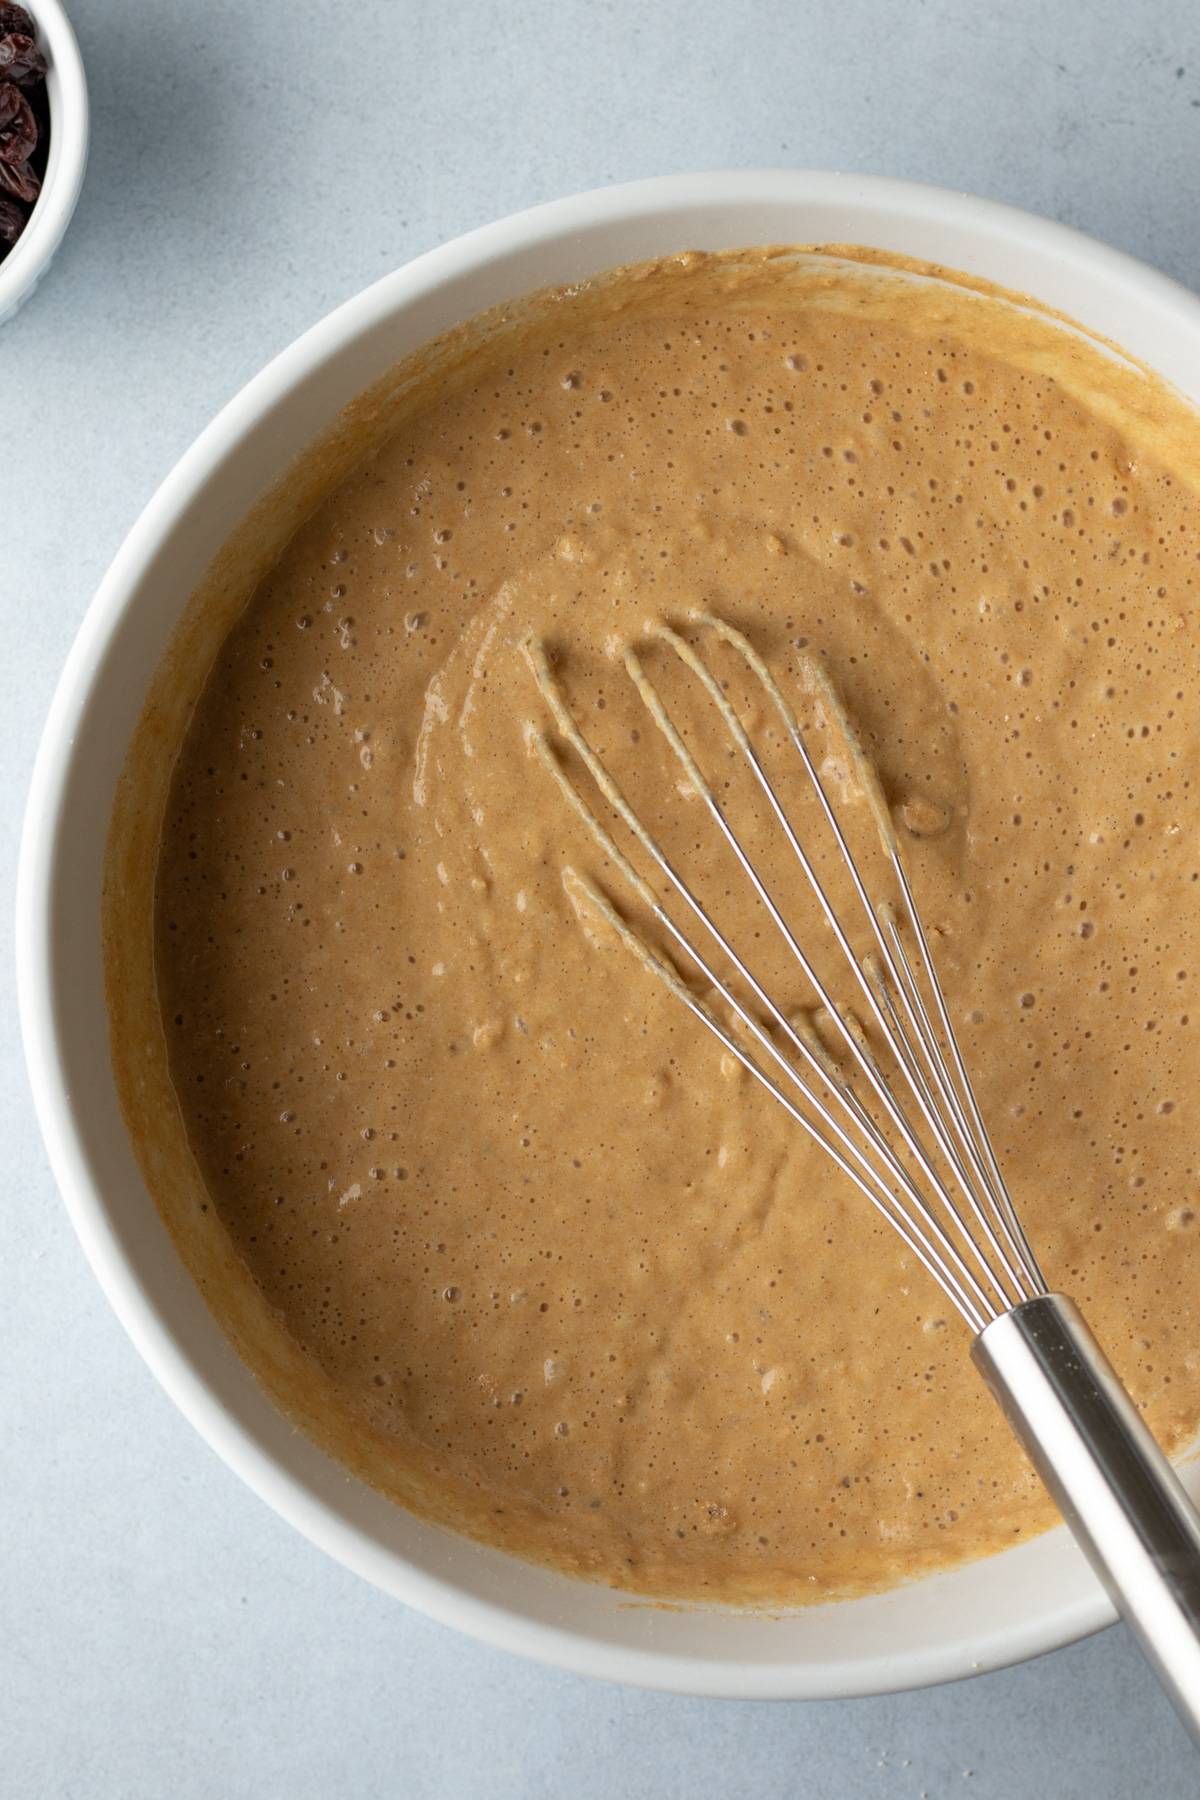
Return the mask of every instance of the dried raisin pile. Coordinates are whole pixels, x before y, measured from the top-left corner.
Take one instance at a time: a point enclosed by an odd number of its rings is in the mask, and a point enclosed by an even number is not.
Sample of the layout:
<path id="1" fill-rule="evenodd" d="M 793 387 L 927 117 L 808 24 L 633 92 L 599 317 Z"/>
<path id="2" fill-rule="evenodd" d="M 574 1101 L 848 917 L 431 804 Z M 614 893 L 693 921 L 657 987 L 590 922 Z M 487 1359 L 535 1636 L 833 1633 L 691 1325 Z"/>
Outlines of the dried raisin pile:
<path id="1" fill-rule="evenodd" d="M 30 14 L 13 0 L 0 0 L 0 261 L 4 258 L 23 230 L 41 189 L 48 143 L 49 117 L 45 85 L 46 61 L 37 43 L 36 28 Z"/>

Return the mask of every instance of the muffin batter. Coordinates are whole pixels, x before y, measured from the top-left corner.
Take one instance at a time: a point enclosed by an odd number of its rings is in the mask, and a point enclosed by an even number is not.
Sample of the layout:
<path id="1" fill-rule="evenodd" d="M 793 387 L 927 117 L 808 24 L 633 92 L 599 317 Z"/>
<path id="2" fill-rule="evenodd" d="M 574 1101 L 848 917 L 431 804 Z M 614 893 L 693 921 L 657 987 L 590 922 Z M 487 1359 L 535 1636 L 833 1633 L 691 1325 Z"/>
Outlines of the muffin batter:
<path id="1" fill-rule="evenodd" d="M 791 1602 L 880 1586 L 1039 1531 L 1053 1514 L 968 1360 L 966 1334 L 938 1292 L 857 1194 L 563 885 L 568 864 L 638 913 L 526 745 L 527 722 L 549 723 L 519 645 L 531 630 L 544 640 L 581 726 L 789 1006 L 809 1003 L 700 815 L 613 652 L 703 602 L 748 632 L 787 686 L 798 645 L 824 658 L 880 767 L 968 1064 L 1009 1185 L 1051 1283 L 1073 1293 L 1166 1446 L 1179 1449 L 1200 1420 L 1200 1139 L 1193 1113 L 1200 843 L 1200 724 L 1192 698 L 1200 546 L 1196 428 L 1180 402 L 1106 353 L 1003 298 L 845 257 L 684 257 L 548 301 L 474 351 L 455 378 L 396 401 L 392 437 L 325 498 L 291 541 L 225 640 L 188 725 L 163 818 L 155 918 L 157 983 L 170 1073 L 202 1187 L 195 1229 L 226 1232 L 296 1363 L 286 1378 L 239 1341 L 299 1417 L 305 1380 L 324 1396 L 314 1430 L 378 1486 L 427 1514 L 525 1555 L 652 1595 Z M 690 720 L 704 712 L 652 647 L 646 662 Z M 750 838 L 770 855 L 752 796 L 737 790 Z"/>

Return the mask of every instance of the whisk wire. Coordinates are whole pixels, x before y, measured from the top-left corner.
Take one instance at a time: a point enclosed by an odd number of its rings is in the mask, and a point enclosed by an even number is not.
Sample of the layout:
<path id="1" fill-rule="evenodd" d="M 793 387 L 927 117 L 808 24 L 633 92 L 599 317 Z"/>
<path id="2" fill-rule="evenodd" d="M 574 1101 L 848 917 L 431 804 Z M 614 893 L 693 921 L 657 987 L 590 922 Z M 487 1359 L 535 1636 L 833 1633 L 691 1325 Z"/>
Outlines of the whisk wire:
<path id="1" fill-rule="evenodd" d="M 907 1134 L 906 1122 L 886 1083 L 878 1077 L 810 959 L 804 951 L 710 787 L 704 779 L 634 653 L 628 650 L 624 655 L 638 691 L 671 746 L 794 959 L 831 1018 L 844 1043 L 897 1129 Z M 730 708 L 724 722 L 733 730 L 771 802 L 774 811 L 831 921 L 837 919 L 826 901 L 817 875 L 787 820 L 737 718 Z M 724 715 L 728 706 L 707 669 L 687 646 L 686 662 L 699 674 Z M 916 1151 L 927 1179 L 935 1183 L 939 1180 L 922 1147 Z M 652 632 L 678 650 L 682 642 L 666 627 L 655 627 Z M 840 945 L 853 963 L 853 953 L 836 923 Z M 765 990 L 751 977 L 756 994 L 762 997 Z"/>
<path id="2" fill-rule="evenodd" d="M 913 1224 L 899 1208 L 893 1193 L 861 1149 L 669 913 L 561 769 L 541 734 L 534 732 L 533 744 L 568 802 L 603 851 L 648 906 L 659 923 L 834 1133 L 840 1147 L 856 1166 L 853 1171 L 817 1130 L 780 1094 L 776 1083 L 737 1045 L 639 937 L 630 931 L 592 886 L 575 876 L 576 885 L 639 957 L 685 1004 L 810 1134 L 884 1214 L 910 1245 L 920 1241 Z M 831 1074 L 833 1062 L 789 1020 L 712 920 L 653 840 L 612 778 L 605 774 L 602 790 L 640 842 L 648 842 L 653 859 L 819 1081 L 831 1086 L 956 1272 L 957 1280 L 948 1270 L 942 1254 L 933 1253 L 939 1270 L 931 1269 L 968 1321 L 990 1317 L 993 1309 L 979 1282 L 930 1209 L 901 1161 L 851 1087 Z M 565 706 L 540 645 L 528 650 L 535 676 L 569 742 L 591 767 L 597 757 Z M 963 1295 L 963 1283 L 976 1300 L 973 1307 Z"/>
<path id="3" fill-rule="evenodd" d="M 955 1085 L 893 914 L 888 917 L 897 984 L 920 1037 L 924 1055 L 957 1138 L 1008 1245 L 1016 1279 L 1022 1278 L 1020 1298 L 1028 1298 L 1045 1290 L 1045 1283 L 1014 1209 L 983 1124 L 966 1069 L 951 1027 L 940 985 L 915 905 L 908 905 L 909 919 L 922 952 L 922 962 L 942 1023 L 942 1036 L 949 1045 L 960 1084 Z M 907 892 L 907 880 L 901 864 L 898 876 Z"/>
<path id="4" fill-rule="evenodd" d="M 984 1163 L 994 1204 L 1029 1280 L 1033 1295 L 1047 1292 L 1047 1284 L 1025 1232 L 1003 1176 L 980 1111 L 972 1083 L 950 1021 L 944 994 L 906 871 L 897 852 L 892 869 L 901 892 L 908 921 L 916 940 L 934 1000 L 943 1041 L 948 1047 L 970 1123 L 962 1126 Z M 917 1013 L 929 1023 L 893 916 L 890 928 L 896 952 L 909 977 Z M 927 1035 L 939 1062 L 942 1054 L 936 1033 L 930 1028 Z M 960 1101 L 955 1093 L 956 1113 Z"/>
<path id="5" fill-rule="evenodd" d="M 854 1173 L 808 1120 L 802 1120 L 820 1145 L 863 1188 L 864 1177 L 890 1202 L 895 1198 L 855 1141 L 821 1103 L 819 1097 L 668 912 L 564 774 L 540 734 L 535 734 L 535 746 L 569 803 L 605 853 L 650 908 L 654 916 L 785 1075 L 821 1115 L 860 1172 Z M 820 1054 L 811 1041 L 789 1020 L 704 910 L 665 856 L 655 847 L 656 861 L 818 1080 L 833 1087 L 882 1162 L 985 1310 L 990 1304 L 973 1275 L 928 1208 L 907 1170 L 850 1087 L 831 1078 L 831 1059 Z M 575 877 L 581 890 L 647 966 L 657 973 L 734 1055 L 797 1118 L 795 1108 L 781 1096 L 776 1085 L 728 1036 L 682 984 L 666 975 L 666 966 L 625 925 L 591 885 Z M 622 796 L 623 817 L 641 835 L 641 823 Z M 574 747 L 591 750 L 572 720 L 569 733 Z M 535 670 L 541 683 L 553 680 L 544 666 Z M 869 1196 L 878 1204 L 874 1190 Z"/>
<path id="6" fill-rule="evenodd" d="M 894 873 L 951 1060 L 947 1062 L 891 905 L 874 906 L 793 710 L 766 665 L 742 634 L 715 614 L 693 614 L 742 656 L 779 714 L 834 838 L 878 952 L 861 961 L 737 713 L 699 652 L 667 624 L 652 623 L 647 635 L 666 644 L 699 680 L 748 766 L 805 878 L 974 1224 L 963 1215 L 851 1012 L 837 1005 L 776 901 L 631 645 L 622 659 L 639 696 L 808 983 L 850 1062 L 886 1116 L 920 1175 L 925 1192 L 812 1026 L 793 1023 L 748 966 L 641 819 L 576 722 L 539 641 L 527 640 L 524 652 L 561 737 L 582 761 L 603 797 L 754 997 L 800 1061 L 801 1070 L 704 956 L 579 793 L 538 729 L 530 727 L 531 740 L 569 803 L 610 861 L 786 1081 L 828 1129 L 822 1130 L 591 883 L 569 870 L 570 885 L 809 1135 L 886 1219 L 975 1331 L 1022 1300 L 1046 1291 L 996 1163 L 954 1035 L 879 783 L 822 668 L 807 664 L 808 685 L 841 733 Z"/>
<path id="7" fill-rule="evenodd" d="M 750 858 L 632 650 L 623 657 L 640 694 L 699 793 L 796 961 L 830 1012 L 848 1050 L 944 1204 L 954 1210 L 941 1182 L 890 1087 L 866 1061 L 862 1048 L 829 996 Z M 702 657 L 671 628 L 657 623 L 649 627 L 650 635 L 668 644 L 700 680 L 750 768 L 808 882 L 816 900 L 885 1037 L 890 1023 L 814 868 L 739 718 Z M 989 1266 L 987 1274 L 1006 1306 L 1031 1295 L 1025 1291 L 1019 1267 L 1002 1245 L 939 1115 L 928 1081 L 917 1081 L 908 1057 L 897 1059 L 926 1123 L 1008 1284 L 1006 1289 Z M 785 717 L 789 735 L 801 751 L 805 769 L 832 827 L 865 915 L 892 975 L 899 985 L 890 950 L 879 930 L 876 915 L 817 771 L 789 707 Z M 857 770 L 870 770 L 860 749 L 851 739 L 852 759 Z M 739 651 L 746 641 L 728 626 L 721 634 Z M 884 847 L 893 858 L 897 854 L 888 820 Z M 871 803 L 878 824 L 884 810 L 881 796 Z M 976 1179 L 987 1180 L 980 1165 Z M 831 705 L 838 704 L 826 684 Z M 872 772 L 865 777 L 877 786 Z"/>
<path id="8" fill-rule="evenodd" d="M 972 1140 L 933 1034 L 903 947 L 897 939 L 901 967 L 910 979 L 911 993 L 902 978 L 893 949 L 879 927 L 879 908 L 873 905 L 839 819 L 807 745 L 796 715 L 766 664 L 742 633 L 711 612 L 696 610 L 697 621 L 710 626 L 742 657 L 778 711 L 788 737 L 799 756 L 890 977 L 900 995 L 911 1026 L 920 1035 L 943 1104 L 949 1109 L 954 1127 L 1010 1245 L 1007 1253 L 998 1242 L 958 1157 L 947 1157 L 964 1197 L 974 1212 L 1018 1299 L 1031 1297 L 1044 1286 L 1026 1245 L 1013 1238 L 999 1195 L 990 1192 L 991 1178 Z M 891 818 L 874 769 L 829 679 L 818 661 L 805 657 L 805 673 L 825 711 L 837 723 L 914 928 L 937 1000 L 944 1032 L 958 1054 L 936 973 L 899 853 Z M 739 743 L 771 805 L 881 1029 L 886 1030 L 873 985 L 869 983 L 775 793 L 734 711 L 720 695 L 718 702 L 729 729 Z M 898 1058 L 924 1118 L 945 1153 L 948 1146 L 927 1084 L 919 1088 L 913 1084 L 919 1061 Z M 704 684 L 715 699 L 720 694 L 710 672 Z M 892 1019 L 902 1041 L 912 1050 L 893 1010 Z M 696 667 L 701 661 L 689 647 L 688 666 Z M 956 1058 L 962 1081 L 969 1087 L 961 1057 Z M 655 635 L 667 635 L 661 627 L 654 627 Z"/>
<path id="9" fill-rule="evenodd" d="M 977 1332 L 993 1313 L 977 1281 L 916 1193 L 915 1202 L 935 1243 L 928 1242 L 872 1171 L 862 1174 L 830 1144 L 814 1121 L 801 1111 L 678 977 L 630 928 L 592 885 L 568 870 L 586 899 L 629 948 L 680 1000 L 718 1041 L 791 1116 L 882 1215 L 951 1300 L 964 1319 Z M 744 1023 L 754 1030 L 754 1022 L 716 976 L 712 983 Z M 678 939 L 704 973 L 713 974 L 681 933 Z M 787 1072 L 811 1101 L 811 1091 L 786 1063 Z M 817 1102 L 813 1102 L 839 1136 L 843 1135 Z M 938 1244 L 945 1250 L 949 1262 L 939 1253 Z M 851 1155 L 856 1155 L 853 1144 L 848 1145 Z"/>

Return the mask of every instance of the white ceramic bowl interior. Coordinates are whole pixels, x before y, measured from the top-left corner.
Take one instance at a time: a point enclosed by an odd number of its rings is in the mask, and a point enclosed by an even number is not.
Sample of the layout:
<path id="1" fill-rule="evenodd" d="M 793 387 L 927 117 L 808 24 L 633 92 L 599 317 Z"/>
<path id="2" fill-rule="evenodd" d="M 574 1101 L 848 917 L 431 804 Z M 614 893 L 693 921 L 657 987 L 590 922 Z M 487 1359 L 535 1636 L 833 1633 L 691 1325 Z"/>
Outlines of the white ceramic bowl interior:
<path id="1" fill-rule="evenodd" d="M 83 65 L 76 37 L 60 0 L 23 0 L 38 26 L 38 41 L 48 60 L 47 92 L 50 115 L 50 142 L 42 190 L 20 238 L 0 264 L 0 324 L 12 316 L 29 297 L 51 263 L 74 212 L 83 183 L 89 146 L 89 101 Z"/>
<path id="2" fill-rule="evenodd" d="M 22 1020 L 35 1098 L 55 1174 L 96 1275 L 145 1359 L 195 1427 L 252 1488 L 317 1544 L 396 1597 L 481 1638 L 585 1673 L 693 1693 L 769 1697 L 852 1695 L 915 1686 L 1005 1664 L 1069 1641 L 1110 1621 L 1111 1610 L 1064 1530 L 975 1564 L 876 1596 L 769 1617 L 703 1609 L 668 1611 L 516 1561 L 417 1520 L 364 1487 L 283 1421 L 233 1352 L 183 1269 L 144 1185 L 126 1138 L 107 1057 L 99 921 L 102 855 L 117 775 L 153 672 L 188 596 L 244 513 L 343 405 L 424 341 L 484 308 L 549 283 L 565 283 L 622 262 L 684 250 L 767 243 L 859 242 L 941 263 L 1034 295 L 1143 358 L 1190 396 L 1200 398 L 1200 301 L 1162 276 L 1062 226 L 959 194 L 883 180 L 783 171 L 670 177 L 566 199 L 479 230 L 425 255 L 342 306 L 267 367 L 207 429 L 148 504 L 91 605 L 52 705 L 30 795 L 19 882 L 18 951 Z"/>

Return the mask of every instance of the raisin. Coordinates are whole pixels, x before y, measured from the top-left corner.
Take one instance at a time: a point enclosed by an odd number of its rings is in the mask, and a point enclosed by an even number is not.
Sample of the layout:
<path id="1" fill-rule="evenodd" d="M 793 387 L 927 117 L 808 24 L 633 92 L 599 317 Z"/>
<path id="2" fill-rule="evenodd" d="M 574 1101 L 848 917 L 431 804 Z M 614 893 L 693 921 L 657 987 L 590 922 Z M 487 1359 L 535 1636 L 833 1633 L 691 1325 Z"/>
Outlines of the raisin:
<path id="1" fill-rule="evenodd" d="M 0 162 L 15 166 L 27 162 L 38 144 L 38 128 L 32 109 L 22 93 L 10 83 L 5 83 L 0 89 L 0 118 L 5 113 L 10 114 L 7 120 L 0 128 Z M 15 107 L 11 97 L 15 95 Z"/>
<path id="2" fill-rule="evenodd" d="M 0 78 L 25 87 L 43 79 L 47 71 L 46 61 L 32 37 L 19 33 L 10 33 L 0 37 Z"/>
<path id="3" fill-rule="evenodd" d="M 0 160 L 0 193 L 6 192 L 30 203 L 36 200 L 40 191 L 40 179 L 32 168 L 26 163 L 10 165 Z"/>
<path id="4" fill-rule="evenodd" d="M 36 42 L 36 28 L 28 11 L 13 0 L 0 0 L 0 259 L 6 255 L 28 223 L 28 208 L 37 201 L 41 187 L 49 130 L 48 104 L 44 80 L 48 65 Z"/>

